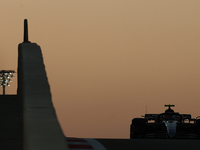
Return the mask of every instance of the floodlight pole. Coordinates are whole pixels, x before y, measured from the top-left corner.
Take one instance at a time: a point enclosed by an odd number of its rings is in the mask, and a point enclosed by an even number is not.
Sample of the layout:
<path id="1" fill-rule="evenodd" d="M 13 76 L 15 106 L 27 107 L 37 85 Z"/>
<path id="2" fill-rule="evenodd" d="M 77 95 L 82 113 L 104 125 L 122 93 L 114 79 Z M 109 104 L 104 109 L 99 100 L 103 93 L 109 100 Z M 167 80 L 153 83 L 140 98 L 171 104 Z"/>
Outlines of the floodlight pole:
<path id="1" fill-rule="evenodd" d="M 3 95 L 5 95 L 5 85 L 3 85 Z"/>
<path id="2" fill-rule="evenodd" d="M 3 91 L 3 95 L 5 95 L 5 86 L 3 83 Z M 3 82 L 4 84 L 5 79 L 6 80 L 4 76 L 3 77 Z"/>

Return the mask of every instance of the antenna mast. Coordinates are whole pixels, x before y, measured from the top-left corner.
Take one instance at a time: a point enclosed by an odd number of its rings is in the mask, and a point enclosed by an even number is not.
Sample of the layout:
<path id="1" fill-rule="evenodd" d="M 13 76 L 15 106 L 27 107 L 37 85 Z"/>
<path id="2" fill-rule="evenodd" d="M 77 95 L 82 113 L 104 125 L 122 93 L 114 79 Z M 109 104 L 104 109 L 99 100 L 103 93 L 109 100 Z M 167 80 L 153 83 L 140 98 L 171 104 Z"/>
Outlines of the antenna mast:
<path id="1" fill-rule="evenodd" d="M 146 111 L 145 109 L 147 115 L 147 104 L 146 106 Z"/>
<path id="2" fill-rule="evenodd" d="M 24 19 L 24 39 L 23 43 L 30 43 L 32 42 L 28 41 L 28 23 L 27 19 Z"/>

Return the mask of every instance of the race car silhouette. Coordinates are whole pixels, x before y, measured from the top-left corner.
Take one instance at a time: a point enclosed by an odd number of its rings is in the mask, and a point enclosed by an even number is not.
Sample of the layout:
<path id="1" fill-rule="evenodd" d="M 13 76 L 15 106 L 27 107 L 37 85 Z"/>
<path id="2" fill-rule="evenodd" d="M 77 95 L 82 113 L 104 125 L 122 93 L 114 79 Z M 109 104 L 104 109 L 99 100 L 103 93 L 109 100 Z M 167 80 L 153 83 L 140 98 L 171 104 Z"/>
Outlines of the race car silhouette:
<path id="1" fill-rule="evenodd" d="M 136 138 L 176 138 L 180 139 L 189 138 L 200 138 L 200 117 L 194 118 L 196 119 L 192 118 L 190 114 L 179 114 L 178 112 L 174 112 L 174 110 L 170 108 L 175 106 L 173 105 L 166 105 L 164 106 L 169 108 L 163 113 L 159 114 L 144 114 L 146 115 L 142 117 L 144 118 L 136 118 L 132 119 L 132 123 L 130 126 L 130 137 L 131 139 Z"/>

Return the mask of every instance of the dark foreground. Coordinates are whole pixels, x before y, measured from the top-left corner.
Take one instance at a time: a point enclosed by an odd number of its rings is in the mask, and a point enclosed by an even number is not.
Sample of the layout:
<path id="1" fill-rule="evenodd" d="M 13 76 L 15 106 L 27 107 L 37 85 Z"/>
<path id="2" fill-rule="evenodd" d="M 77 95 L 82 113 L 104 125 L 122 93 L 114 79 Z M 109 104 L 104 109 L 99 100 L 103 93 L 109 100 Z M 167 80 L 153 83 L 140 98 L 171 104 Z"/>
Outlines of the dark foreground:
<path id="1" fill-rule="evenodd" d="M 200 148 L 200 140 L 177 140 L 179 139 L 174 140 L 170 139 L 96 139 L 108 150 L 199 150 Z"/>
<path id="2" fill-rule="evenodd" d="M 0 95 L 0 150 L 21 150 L 22 148 L 22 134 L 20 118 L 20 114 L 19 105 L 17 99 L 17 95 Z"/>

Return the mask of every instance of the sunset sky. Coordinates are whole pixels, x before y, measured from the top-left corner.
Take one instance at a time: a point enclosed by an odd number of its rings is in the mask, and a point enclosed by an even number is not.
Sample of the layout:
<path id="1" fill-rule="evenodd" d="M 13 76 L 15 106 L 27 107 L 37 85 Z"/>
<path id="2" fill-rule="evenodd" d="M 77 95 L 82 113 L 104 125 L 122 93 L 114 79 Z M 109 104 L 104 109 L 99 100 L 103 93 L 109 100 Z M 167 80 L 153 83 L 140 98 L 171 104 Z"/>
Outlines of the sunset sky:
<path id="1" fill-rule="evenodd" d="M 129 138 L 129 129 L 132 118 L 141 116 L 146 113 L 160 113 L 165 111 L 164 104 L 175 104 L 174 110 L 181 113 L 188 113 L 195 117 L 200 116 L 200 16 L 200 1 L 194 0 L 55 0 L 18 0 L 16 1 L 10 0 L 0 2 L 0 29 L 1 33 L 0 38 L 0 45 L 1 53 L 0 66 L 2 69 L 17 70 L 18 48 L 18 44 L 23 41 L 23 20 L 28 18 L 29 30 L 29 40 L 40 45 L 42 50 L 48 78 L 51 89 L 53 103 L 64 134 L 69 137 L 102 138 Z M 17 88 L 17 81 L 15 77 L 10 87 L 6 88 L 6 94 L 16 94 Z"/>

